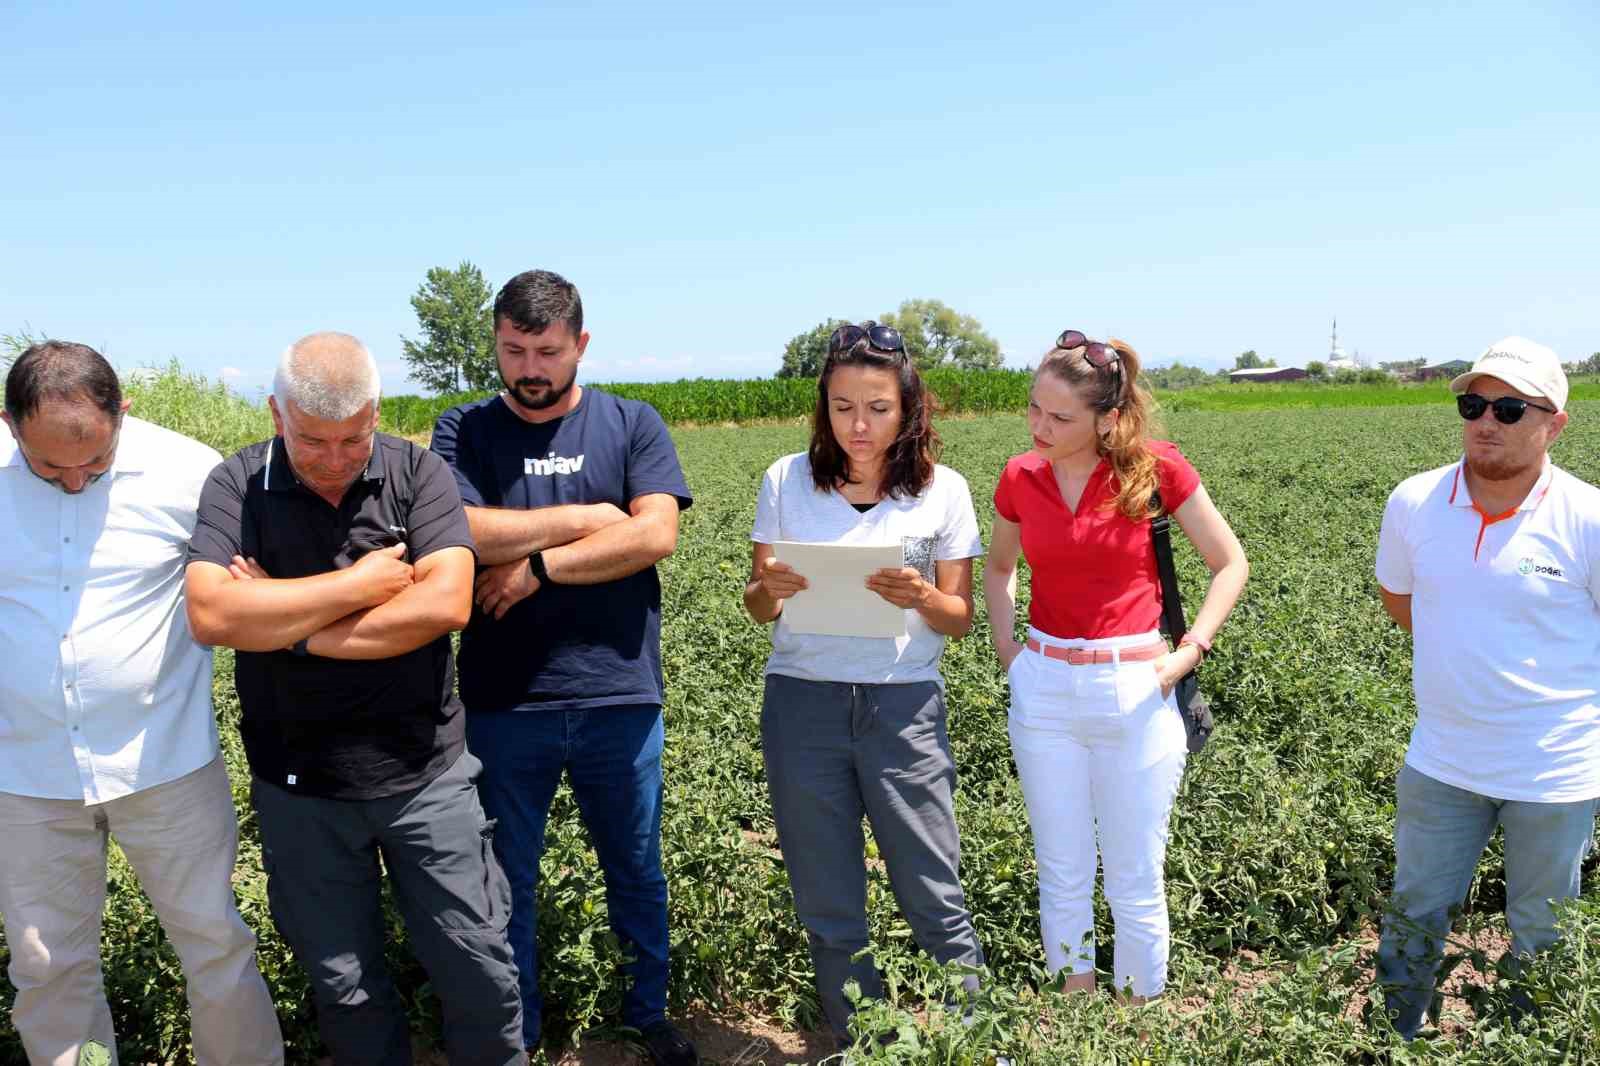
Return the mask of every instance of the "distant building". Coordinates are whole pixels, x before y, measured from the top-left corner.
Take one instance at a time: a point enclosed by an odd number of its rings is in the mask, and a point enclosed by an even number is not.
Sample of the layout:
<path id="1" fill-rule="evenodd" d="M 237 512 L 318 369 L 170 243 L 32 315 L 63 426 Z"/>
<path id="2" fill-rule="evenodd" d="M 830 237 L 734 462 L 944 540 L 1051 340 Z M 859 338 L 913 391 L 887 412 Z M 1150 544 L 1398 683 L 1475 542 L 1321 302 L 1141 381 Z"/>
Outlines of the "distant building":
<path id="1" fill-rule="evenodd" d="M 1229 373 L 1230 383 L 1253 382 L 1289 381 L 1306 379 L 1308 375 L 1304 369 L 1297 367 L 1266 367 L 1235 370 Z"/>
<path id="2" fill-rule="evenodd" d="M 1450 379 L 1469 370 L 1472 364 L 1466 360 L 1453 360 L 1442 363 L 1424 367 L 1414 372 L 1410 380 L 1423 381 L 1441 379 Z"/>
<path id="3" fill-rule="evenodd" d="M 1337 321 L 1335 316 L 1332 323 L 1332 331 L 1330 341 L 1330 351 L 1328 357 L 1324 361 L 1330 374 L 1339 371 L 1348 370 L 1355 371 L 1361 368 L 1358 359 L 1349 355 L 1345 350 L 1339 347 L 1337 340 Z"/>

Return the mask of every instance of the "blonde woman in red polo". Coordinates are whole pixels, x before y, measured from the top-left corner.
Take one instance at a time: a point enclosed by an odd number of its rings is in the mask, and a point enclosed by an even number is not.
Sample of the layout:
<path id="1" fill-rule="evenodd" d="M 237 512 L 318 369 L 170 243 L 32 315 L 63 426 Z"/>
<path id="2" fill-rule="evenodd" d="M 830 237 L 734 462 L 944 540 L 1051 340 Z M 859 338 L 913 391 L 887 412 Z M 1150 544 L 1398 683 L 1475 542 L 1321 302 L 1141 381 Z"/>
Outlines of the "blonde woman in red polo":
<path id="1" fill-rule="evenodd" d="M 996 518 L 983 578 L 997 656 L 1007 669 L 1012 698 L 1008 729 L 1035 840 L 1040 883 L 1041 925 L 1047 964 L 1070 991 L 1094 988 L 1093 886 L 1098 857 L 1105 870 L 1105 892 L 1115 925 L 1113 985 L 1140 1003 L 1163 992 L 1170 936 L 1163 873 L 1169 816 L 1186 755 L 1186 735 L 1171 693 L 1177 680 L 1200 663 L 1243 588 L 1249 569 L 1241 545 L 1206 493 L 1198 474 L 1173 444 L 1149 437 L 1152 399 L 1137 383 L 1140 363 L 1134 350 L 1119 340 L 1100 343 L 1070 329 L 1062 333 L 1035 373 L 1027 413 L 1033 449 L 1009 460 L 995 493 Z M 1213 573 L 1207 594 L 1181 646 L 1169 650 L 1159 634 L 1160 586 L 1151 537 L 1152 499 L 1156 492 Z M 1028 637 L 1015 637 L 1015 568 L 1020 553 L 1033 572 Z"/>

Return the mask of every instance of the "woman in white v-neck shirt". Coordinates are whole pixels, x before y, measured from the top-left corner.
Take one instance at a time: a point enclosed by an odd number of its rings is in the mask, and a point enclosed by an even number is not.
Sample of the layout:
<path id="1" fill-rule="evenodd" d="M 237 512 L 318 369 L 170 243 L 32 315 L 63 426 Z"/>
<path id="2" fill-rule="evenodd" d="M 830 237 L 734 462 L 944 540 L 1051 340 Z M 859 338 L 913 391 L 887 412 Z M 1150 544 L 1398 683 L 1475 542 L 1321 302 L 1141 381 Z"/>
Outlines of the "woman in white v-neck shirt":
<path id="1" fill-rule="evenodd" d="M 867 997 L 882 997 L 882 984 L 870 956 L 855 958 L 868 941 L 863 814 L 871 826 L 900 906 L 920 946 L 937 959 L 977 968 L 984 962 L 958 878 L 959 842 L 953 811 L 955 772 L 946 729 L 947 712 L 938 661 L 946 639 L 969 633 L 973 617 L 972 560 L 981 553 L 981 541 L 967 483 L 958 473 L 935 462 L 939 442 L 931 424 L 931 400 L 897 330 L 869 322 L 836 329 L 820 377 L 809 452 L 784 457 L 767 469 L 758 500 L 746 608 L 757 622 L 775 622 L 762 710 L 763 754 L 779 840 L 802 922 L 807 930 L 822 1005 L 837 1039 L 847 1042 L 850 1009 L 842 987 L 854 979 Z M 874 573 L 866 586 L 906 613 L 906 636 L 891 638 L 827 636 L 795 632 L 783 617 L 784 602 L 807 586 L 804 575 L 773 557 L 777 541 L 902 547 L 907 565 Z M 976 974 L 967 975 L 967 989 L 976 990 Z"/>

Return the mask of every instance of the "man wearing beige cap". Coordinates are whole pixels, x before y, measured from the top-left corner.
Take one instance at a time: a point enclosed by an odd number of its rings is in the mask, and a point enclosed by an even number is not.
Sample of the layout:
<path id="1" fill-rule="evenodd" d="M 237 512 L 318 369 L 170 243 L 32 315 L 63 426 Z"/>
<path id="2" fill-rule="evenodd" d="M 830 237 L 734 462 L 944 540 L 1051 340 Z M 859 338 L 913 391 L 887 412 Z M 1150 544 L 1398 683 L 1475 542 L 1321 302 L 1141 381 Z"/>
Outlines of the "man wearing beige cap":
<path id="1" fill-rule="evenodd" d="M 1463 423 L 1463 459 L 1402 482 L 1387 501 L 1375 565 L 1384 606 L 1397 623 L 1414 634 L 1413 681 L 1418 717 L 1397 783 L 1396 870 L 1392 903 L 1384 919 L 1377 970 L 1396 1029 L 1408 1039 L 1416 1034 L 1430 1005 L 1451 913 L 1466 896 L 1482 851 L 1497 826 L 1505 828 L 1506 909 L 1514 956 L 1542 950 L 1558 939 L 1551 902 L 1579 895 L 1580 867 L 1593 835 L 1600 778 L 1600 490 L 1552 465 L 1546 453 L 1567 423 L 1567 380 L 1555 352 L 1523 338 L 1510 336 L 1490 346 L 1451 386 Z"/>

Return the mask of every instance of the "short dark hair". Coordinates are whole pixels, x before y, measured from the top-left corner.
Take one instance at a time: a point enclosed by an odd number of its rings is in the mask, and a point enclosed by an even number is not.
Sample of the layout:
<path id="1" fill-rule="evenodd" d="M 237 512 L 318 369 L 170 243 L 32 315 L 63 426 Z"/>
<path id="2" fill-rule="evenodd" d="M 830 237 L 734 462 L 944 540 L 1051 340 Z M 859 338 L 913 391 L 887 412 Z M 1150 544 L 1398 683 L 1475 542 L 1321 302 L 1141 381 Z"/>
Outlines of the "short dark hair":
<path id="1" fill-rule="evenodd" d="M 583 313 L 581 299 L 576 288 L 561 275 L 545 270 L 530 270 L 517 275 L 504 284 L 497 295 L 493 307 L 493 320 L 496 327 L 505 319 L 521 331 L 541 334 L 554 322 L 565 321 L 576 339 L 583 331 Z"/>
<path id="2" fill-rule="evenodd" d="M 840 490 L 848 481 L 848 458 L 834 436 L 829 411 L 828 384 L 834 370 L 845 365 L 890 370 L 898 379 L 902 409 L 900 430 L 888 453 L 879 491 L 883 496 L 901 498 L 918 496 L 930 485 L 942 443 L 932 424 L 932 416 L 938 409 L 938 399 L 927 389 L 913 360 L 903 351 L 885 353 L 873 347 L 865 335 L 847 350 L 829 353 L 819 374 L 810 445 L 808 451 L 815 487 L 824 492 Z M 865 327 L 877 325 L 869 319 Z"/>
<path id="3" fill-rule="evenodd" d="M 4 406 L 14 425 L 30 419 L 47 402 L 61 401 L 89 403 L 115 421 L 121 414 L 122 392 L 116 372 L 102 355 L 87 345 L 65 341 L 47 340 L 30 346 L 12 364 L 6 379 Z"/>

